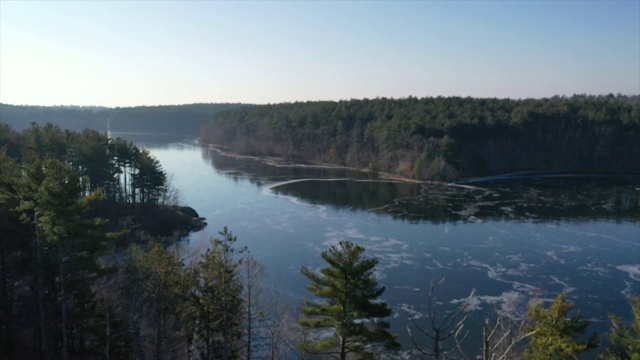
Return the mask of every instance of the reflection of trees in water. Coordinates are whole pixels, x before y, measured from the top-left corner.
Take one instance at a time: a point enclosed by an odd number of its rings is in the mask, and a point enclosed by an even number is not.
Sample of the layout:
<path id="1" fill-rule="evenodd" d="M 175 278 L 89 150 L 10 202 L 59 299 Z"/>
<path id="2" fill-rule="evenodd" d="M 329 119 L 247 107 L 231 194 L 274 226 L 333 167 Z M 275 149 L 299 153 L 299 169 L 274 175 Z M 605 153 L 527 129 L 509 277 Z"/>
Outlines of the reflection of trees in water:
<path id="1" fill-rule="evenodd" d="M 434 223 L 487 220 L 544 221 L 590 221 L 595 220 L 640 221 L 640 192 L 632 187 L 607 187 L 541 188 L 518 186 L 503 186 L 499 188 L 470 188 L 431 184 L 418 185 L 414 184 L 383 182 L 360 182 L 354 181 L 328 182 L 311 181 L 288 184 L 274 189 L 277 193 L 297 197 L 305 201 L 316 204 L 328 204 L 336 207 L 372 211 L 390 215 L 396 219 L 412 222 L 428 221 Z"/>
<path id="2" fill-rule="evenodd" d="M 448 187 L 444 194 L 442 187 L 425 189 L 425 195 L 420 198 L 420 206 L 427 209 L 425 216 L 431 217 L 433 213 L 448 216 L 443 221 L 497 220 L 536 221 L 584 221 L 601 220 L 634 221 L 640 220 L 640 192 L 631 187 L 592 187 L 582 186 L 570 188 L 538 187 L 507 185 L 493 188 L 466 188 Z M 441 211 L 443 201 L 449 211 Z M 451 197 L 451 191 L 456 193 Z"/>
<path id="3" fill-rule="evenodd" d="M 402 183 L 383 181 L 351 180 L 335 181 L 320 181 L 311 180 L 307 181 L 292 183 L 280 186 L 272 189 L 278 194 L 294 196 L 313 204 L 326 204 L 341 208 L 347 208 L 357 210 L 382 211 L 382 209 L 397 200 L 408 198 L 414 199 L 420 196 L 421 190 L 421 184 Z"/>
<path id="4" fill-rule="evenodd" d="M 296 165 L 290 164 L 269 164 L 263 158 L 239 157 L 224 155 L 213 149 L 206 147 L 201 147 L 202 158 L 211 164 L 218 173 L 234 180 L 243 179 L 259 185 L 267 181 L 273 182 L 304 178 L 328 179 L 337 178 L 369 179 L 378 177 L 371 173 L 365 173 L 345 168 Z"/>
<path id="5" fill-rule="evenodd" d="M 485 187 L 455 186 L 430 183 L 421 184 L 375 180 L 375 175 L 341 168 L 286 166 L 275 166 L 258 159 L 232 157 L 223 155 L 214 150 L 202 148 L 202 156 L 220 173 L 235 180 L 244 179 L 259 185 L 267 181 L 272 182 L 296 179 L 318 179 L 284 184 L 273 188 L 274 193 L 295 197 L 312 204 L 327 205 L 350 210 L 370 211 L 390 215 L 395 219 L 411 222 L 429 222 L 434 223 L 479 221 L 484 220 L 546 221 L 575 221 L 579 222 L 600 220 L 640 222 L 640 192 L 637 185 L 615 186 L 594 186 L 581 180 L 572 185 L 564 181 L 559 187 L 547 182 L 544 186 L 507 183 L 489 184 Z M 345 179 L 349 180 L 325 181 L 321 179 Z"/>
<path id="6" fill-rule="evenodd" d="M 185 135 L 161 133 L 143 133 L 121 132 L 109 132 L 109 137 L 115 138 L 118 137 L 131 142 L 139 146 L 150 148 L 170 148 L 179 150 L 182 148 L 176 145 L 186 141 L 190 142 L 193 138 Z"/>

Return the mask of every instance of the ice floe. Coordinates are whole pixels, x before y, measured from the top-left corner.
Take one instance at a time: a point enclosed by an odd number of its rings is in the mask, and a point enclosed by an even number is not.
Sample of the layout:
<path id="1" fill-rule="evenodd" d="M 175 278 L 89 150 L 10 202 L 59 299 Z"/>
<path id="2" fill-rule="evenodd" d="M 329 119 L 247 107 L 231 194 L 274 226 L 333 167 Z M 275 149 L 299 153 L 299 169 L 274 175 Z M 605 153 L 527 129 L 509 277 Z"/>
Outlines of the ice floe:
<path id="1" fill-rule="evenodd" d="M 627 272 L 630 278 L 636 281 L 640 281 L 640 264 L 634 264 L 630 265 L 622 265 L 616 266 L 616 269 L 626 272 Z"/>

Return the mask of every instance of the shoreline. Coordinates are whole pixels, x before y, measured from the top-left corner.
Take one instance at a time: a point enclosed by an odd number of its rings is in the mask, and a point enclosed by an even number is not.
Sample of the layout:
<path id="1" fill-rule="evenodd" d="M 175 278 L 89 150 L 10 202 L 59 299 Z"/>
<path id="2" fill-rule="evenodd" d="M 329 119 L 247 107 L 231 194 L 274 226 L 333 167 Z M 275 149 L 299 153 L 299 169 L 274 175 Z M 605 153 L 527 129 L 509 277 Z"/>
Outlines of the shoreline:
<path id="1" fill-rule="evenodd" d="M 465 178 L 447 182 L 435 180 L 419 180 L 381 171 L 374 171 L 364 168 L 358 168 L 312 161 L 307 164 L 295 162 L 282 157 L 270 156 L 244 155 L 236 151 L 231 151 L 226 146 L 204 142 L 198 138 L 197 143 L 202 146 L 206 146 L 224 156 L 239 159 L 249 159 L 262 162 L 270 166 L 311 167 L 333 169 L 342 169 L 376 175 L 383 181 L 419 184 L 432 184 L 456 186 L 464 186 L 508 184 L 551 186 L 585 185 L 606 186 L 617 186 L 621 185 L 640 186 L 640 172 L 624 173 L 598 172 L 586 172 L 556 171 L 552 172 L 524 171 L 480 177 Z"/>
<path id="2" fill-rule="evenodd" d="M 393 182 L 400 182 L 418 184 L 441 184 L 445 185 L 450 183 L 432 180 L 421 180 L 404 177 L 390 173 L 378 171 L 373 171 L 366 169 L 357 168 L 346 166 L 310 161 L 309 164 L 297 163 L 281 157 L 271 156 L 244 155 L 234 151 L 228 151 L 226 146 L 203 142 L 198 138 L 198 144 L 202 146 L 206 146 L 210 149 L 217 151 L 221 155 L 237 159 L 249 159 L 262 162 L 272 166 L 284 166 L 304 168 L 305 167 L 311 167 L 333 169 L 342 169 L 377 175 L 382 180 Z"/>

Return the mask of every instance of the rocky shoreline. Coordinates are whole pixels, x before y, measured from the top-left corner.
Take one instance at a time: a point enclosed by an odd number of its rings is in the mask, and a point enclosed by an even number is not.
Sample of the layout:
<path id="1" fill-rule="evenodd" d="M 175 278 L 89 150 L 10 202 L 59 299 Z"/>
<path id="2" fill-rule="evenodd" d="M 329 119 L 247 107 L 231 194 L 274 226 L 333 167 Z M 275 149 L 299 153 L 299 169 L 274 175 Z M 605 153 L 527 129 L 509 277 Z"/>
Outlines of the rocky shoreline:
<path id="1" fill-rule="evenodd" d="M 138 204 L 109 202 L 103 205 L 100 217 L 107 219 L 106 230 L 116 232 L 124 230 L 128 230 L 131 234 L 143 233 L 156 238 L 177 240 L 193 232 L 203 230 L 207 225 L 206 219 L 200 216 L 195 209 L 187 206 L 148 204 Z"/>

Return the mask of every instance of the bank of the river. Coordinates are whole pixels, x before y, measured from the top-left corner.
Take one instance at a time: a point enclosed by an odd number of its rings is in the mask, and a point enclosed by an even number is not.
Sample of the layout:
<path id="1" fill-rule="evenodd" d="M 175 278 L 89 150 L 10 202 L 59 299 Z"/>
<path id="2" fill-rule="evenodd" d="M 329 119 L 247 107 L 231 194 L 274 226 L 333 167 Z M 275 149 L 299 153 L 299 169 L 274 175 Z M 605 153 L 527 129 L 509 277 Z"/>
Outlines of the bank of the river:
<path id="1" fill-rule="evenodd" d="M 516 184 L 542 186 L 579 186 L 584 185 L 607 186 L 640 186 L 640 172 L 625 172 L 621 173 L 609 172 L 565 172 L 557 171 L 551 172 L 529 171 L 521 171 L 516 173 L 502 174 L 492 176 L 460 179 L 449 183 L 456 185 L 487 184 Z M 223 145 L 201 142 L 200 144 L 216 151 L 221 155 L 236 159 L 252 159 L 273 166 L 283 166 L 307 168 L 314 167 L 333 169 L 343 169 L 371 174 L 384 180 L 418 184 L 445 184 L 450 182 L 434 180 L 420 180 L 393 173 L 381 171 L 375 171 L 368 168 L 360 168 L 338 165 L 311 160 L 293 161 L 282 157 L 272 156 L 263 156 L 242 154 Z"/>
<path id="2" fill-rule="evenodd" d="M 175 206 L 152 204 L 137 204 L 108 202 L 102 205 L 102 216 L 108 220 L 108 231 L 120 231 L 125 229 L 131 232 L 143 232 L 153 237 L 176 240 L 188 235 L 192 232 L 199 231 L 205 228 L 207 224 L 204 218 L 200 216 L 196 210 L 191 207 L 173 205 Z"/>
<path id="3" fill-rule="evenodd" d="M 546 172 L 525 171 L 521 172 L 484 177 L 463 179 L 453 183 L 458 184 L 502 184 L 517 183 L 526 185 L 541 186 L 577 186 L 584 185 L 607 186 L 640 186 L 640 172 L 626 172 L 622 173 L 600 172 Z"/>
<path id="4" fill-rule="evenodd" d="M 208 143 L 200 141 L 201 146 L 207 146 L 211 149 L 216 151 L 221 155 L 236 159 L 250 159 L 260 161 L 268 165 L 275 166 L 285 166 L 306 168 L 310 167 L 314 167 L 332 169 L 341 169 L 370 174 L 373 174 L 383 180 L 420 184 L 425 183 L 443 184 L 444 182 L 433 180 L 420 180 L 403 176 L 389 172 L 377 171 L 367 168 L 361 168 L 337 165 L 318 161 L 310 160 L 303 162 L 290 160 L 282 157 L 272 156 L 263 156 L 242 154 L 227 147 L 219 144 Z"/>

